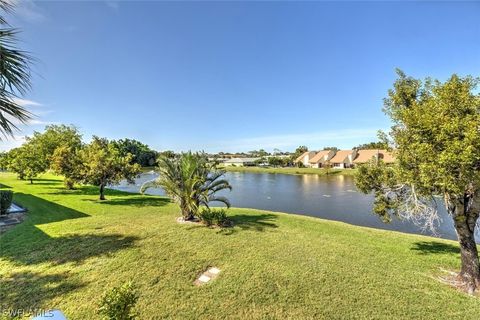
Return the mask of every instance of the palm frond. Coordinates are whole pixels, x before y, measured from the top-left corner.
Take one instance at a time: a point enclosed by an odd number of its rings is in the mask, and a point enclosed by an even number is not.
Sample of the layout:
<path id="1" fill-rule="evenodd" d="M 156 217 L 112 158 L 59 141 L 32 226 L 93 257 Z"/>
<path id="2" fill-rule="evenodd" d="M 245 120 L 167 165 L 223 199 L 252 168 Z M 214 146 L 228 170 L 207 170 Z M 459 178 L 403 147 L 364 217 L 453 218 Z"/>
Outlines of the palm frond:
<path id="1" fill-rule="evenodd" d="M 15 101 L 15 98 L 28 92 L 31 88 L 31 78 L 30 65 L 34 59 L 26 52 L 18 49 L 14 46 L 17 42 L 17 30 L 10 28 L 2 28 L 0 31 L 0 133 L 4 136 L 12 136 L 14 130 L 18 129 L 15 123 L 25 123 L 34 116 L 22 106 Z M 0 0 L 0 10 L 10 10 L 12 5 L 8 2 Z M 0 17 L 0 24 L 5 24 L 3 17 Z"/>
<path id="2" fill-rule="evenodd" d="M 143 183 L 140 189 L 140 193 L 143 194 L 150 188 L 155 188 L 159 186 L 157 180 L 151 180 Z"/>

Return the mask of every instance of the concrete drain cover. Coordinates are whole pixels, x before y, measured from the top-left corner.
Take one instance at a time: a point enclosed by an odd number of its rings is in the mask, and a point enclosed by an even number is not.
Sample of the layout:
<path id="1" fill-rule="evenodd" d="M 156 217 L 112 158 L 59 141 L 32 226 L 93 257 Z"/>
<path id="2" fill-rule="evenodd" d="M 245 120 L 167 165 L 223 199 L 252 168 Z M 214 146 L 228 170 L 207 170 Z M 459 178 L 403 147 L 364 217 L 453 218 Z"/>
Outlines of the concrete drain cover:
<path id="1" fill-rule="evenodd" d="M 216 278 L 221 271 L 221 270 L 215 267 L 212 267 L 210 268 L 202 274 L 200 276 L 194 283 L 197 286 L 205 284 Z"/>

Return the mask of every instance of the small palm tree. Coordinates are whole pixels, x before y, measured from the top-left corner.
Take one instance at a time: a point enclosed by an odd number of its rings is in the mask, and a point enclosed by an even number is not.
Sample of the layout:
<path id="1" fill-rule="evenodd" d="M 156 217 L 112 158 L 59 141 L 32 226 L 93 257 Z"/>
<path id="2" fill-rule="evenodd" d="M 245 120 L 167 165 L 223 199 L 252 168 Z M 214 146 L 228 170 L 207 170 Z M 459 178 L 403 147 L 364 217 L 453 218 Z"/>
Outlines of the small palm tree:
<path id="1" fill-rule="evenodd" d="M 230 208 L 230 201 L 225 197 L 215 195 L 219 191 L 227 189 L 231 190 L 231 186 L 228 181 L 222 178 L 225 172 L 217 169 L 216 164 L 209 162 L 207 156 L 202 153 L 197 153 L 187 152 L 173 158 L 165 157 L 160 157 L 158 163 L 159 177 L 155 180 L 144 183 L 140 189 L 143 194 L 149 187 L 161 187 L 173 200 L 179 204 L 184 220 L 193 220 L 198 213 L 200 206 L 205 206 L 208 208 L 210 202 L 221 202 Z"/>
<path id="2" fill-rule="evenodd" d="M 18 95 L 23 95 L 31 88 L 30 75 L 30 65 L 32 58 L 24 51 L 19 50 L 15 47 L 17 30 L 9 27 L 3 16 L 0 16 L 0 130 L 1 136 L 12 136 L 13 130 L 17 129 L 16 122 L 25 123 L 32 118 L 32 114 L 17 102 Z M 4 12 L 9 12 L 13 8 L 10 1 L 0 0 L 0 10 Z"/>

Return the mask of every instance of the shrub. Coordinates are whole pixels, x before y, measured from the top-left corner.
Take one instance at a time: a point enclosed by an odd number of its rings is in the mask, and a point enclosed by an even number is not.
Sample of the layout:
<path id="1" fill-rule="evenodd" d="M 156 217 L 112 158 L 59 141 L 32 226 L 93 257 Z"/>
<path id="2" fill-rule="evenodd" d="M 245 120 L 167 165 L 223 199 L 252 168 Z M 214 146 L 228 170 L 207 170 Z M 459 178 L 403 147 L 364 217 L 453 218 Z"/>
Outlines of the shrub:
<path id="1" fill-rule="evenodd" d="M 8 190 L 1 190 L 0 193 L 0 215 L 6 215 L 7 213 L 7 211 L 10 207 L 12 203 L 13 196 L 13 192 Z"/>
<path id="2" fill-rule="evenodd" d="M 102 297 L 98 311 L 99 314 L 103 315 L 103 319 L 108 320 L 133 320 L 137 318 L 137 315 L 134 308 L 139 296 L 131 282 L 128 282 L 123 285 L 119 287 L 115 287 L 109 291 L 106 292 Z"/>
<path id="3" fill-rule="evenodd" d="M 230 222 L 227 216 L 226 211 L 225 209 L 217 209 L 203 208 L 199 213 L 199 218 L 202 222 L 208 226 L 214 225 L 222 227 L 224 226 L 228 226 Z"/>
<path id="4" fill-rule="evenodd" d="M 299 161 L 300 162 L 296 162 L 296 166 L 299 168 L 305 168 L 305 167 L 304 163 Z"/>

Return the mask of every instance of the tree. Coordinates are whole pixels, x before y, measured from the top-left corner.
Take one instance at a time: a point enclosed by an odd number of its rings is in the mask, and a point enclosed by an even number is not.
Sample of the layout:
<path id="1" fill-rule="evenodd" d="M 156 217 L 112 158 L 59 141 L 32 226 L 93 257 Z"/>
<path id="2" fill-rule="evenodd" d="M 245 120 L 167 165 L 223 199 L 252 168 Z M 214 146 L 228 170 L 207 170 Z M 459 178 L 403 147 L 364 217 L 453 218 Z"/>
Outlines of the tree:
<path id="1" fill-rule="evenodd" d="M 38 149 L 33 145 L 28 143 L 24 143 L 21 147 L 10 150 L 8 154 L 7 169 L 17 174 L 18 178 L 23 180 L 28 179 L 33 185 L 33 180 L 36 176 L 44 171 L 44 164 L 41 157 Z"/>
<path id="2" fill-rule="evenodd" d="M 56 148 L 53 155 L 51 159 L 51 167 L 54 173 L 64 176 L 64 184 L 67 190 L 73 189 L 75 181 L 80 181 L 82 178 L 81 174 L 82 170 L 82 163 L 79 154 L 80 149 L 72 147 L 66 146 L 61 146 Z"/>
<path id="3" fill-rule="evenodd" d="M 443 204 L 453 221 L 460 246 L 461 270 L 456 280 L 462 283 L 467 291 L 471 293 L 477 290 L 480 284 L 480 268 L 475 238 L 475 230 L 480 208 L 480 130 L 480 96 L 476 90 L 479 80 L 469 77 L 452 76 L 445 82 L 429 79 L 422 81 L 407 76 L 401 71 L 397 69 L 398 77 L 384 102 L 384 110 L 390 117 L 393 123 L 387 142 L 395 149 L 396 162 L 394 166 L 387 166 L 381 161 L 377 164 L 373 162 L 360 167 L 356 179 L 357 188 L 366 193 L 374 192 L 375 197 L 374 212 L 387 221 L 394 215 L 415 221 L 425 227 L 434 228 L 439 224 L 434 196 L 441 196 Z"/>
<path id="4" fill-rule="evenodd" d="M 79 174 L 80 182 L 91 184 L 99 187 L 100 200 L 105 200 L 104 191 L 105 187 L 109 185 L 118 183 L 124 179 L 133 184 L 135 178 L 140 172 L 140 166 L 137 164 L 131 164 L 132 155 L 122 156 L 116 145 L 105 138 L 101 138 L 94 136 L 92 142 L 79 151 L 79 154 L 82 165 Z"/>
<path id="5" fill-rule="evenodd" d="M 268 160 L 269 165 L 276 167 L 281 166 L 285 163 L 284 162 L 282 158 L 273 156 L 271 157 L 269 157 Z"/>
<path id="6" fill-rule="evenodd" d="M 259 149 L 261 150 L 258 150 L 257 155 L 257 157 L 265 157 L 269 155 L 269 153 L 263 149 Z"/>
<path id="7" fill-rule="evenodd" d="M 129 152 L 132 156 L 131 164 L 136 163 L 142 166 L 152 166 L 156 163 L 157 152 L 151 149 L 145 144 L 133 139 L 120 139 L 122 140 L 114 141 L 114 143 L 119 150 L 121 155 L 125 157 Z"/>
<path id="8" fill-rule="evenodd" d="M 6 170 L 8 165 L 8 153 L 4 151 L 0 152 L 0 171 L 2 170 Z"/>
<path id="9" fill-rule="evenodd" d="M 208 162 L 208 157 L 203 153 L 198 153 L 186 152 L 174 158 L 161 156 L 158 161 L 159 177 L 155 180 L 147 182 L 140 187 L 143 194 L 148 188 L 155 187 L 161 187 L 173 200 L 179 204 L 182 214 L 184 220 L 191 220 L 198 216 L 199 210 L 202 205 L 208 208 L 210 202 L 221 202 L 230 208 L 230 203 L 226 197 L 215 195 L 219 191 L 227 189 L 232 190 L 229 182 L 223 178 L 225 171 L 217 169 L 215 163 Z"/>
<path id="10" fill-rule="evenodd" d="M 31 87 L 31 80 L 30 67 L 32 60 L 29 54 L 24 51 L 20 50 L 16 47 L 17 39 L 17 29 L 10 28 L 3 15 L 0 18 L 0 133 L 4 136 L 12 136 L 14 130 L 18 129 L 15 122 L 25 123 L 32 118 L 32 114 L 27 110 L 18 102 L 18 98 L 28 92 Z M 13 8 L 10 1 L 0 0 L 0 10 L 5 13 L 11 11 Z"/>
<path id="11" fill-rule="evenodd" d="M 296 162 L 296 159 L 306 152 L 310 150 L 307 149 L 309 148 L 305 146 L 298 146 L 295 151 L 290 157 L 290 162 L 293 163 L 299 167 L 304 167 L 304 164 L 301 162 Z"/>
<path id="12" fill-rule="evenodd" d="M 363 149 L 388 149 L 388 144 L 384 141 L 378 141 L 376 142 L 372 142 L 364 144 L 361 144 L 353 148 L 356 149 L 360 150 Z"/>
<path id="13" fill-rule="evenodd" d="M 332 150 L 336 152 L 339 150 L 337 147 L 324 147 L 323 150 Z"/>
<path id="14" fill-rule="evenodd" d="M 322 168 L 323 168 L 327 176 L 328 175 L 329 175 L 331 171 L 332 167 L 332 165 L 330 161 L 328 160 L 326 161 L 322 164 Z"/>
<path id="15" fill-rule="evenodd" d="M 72 125 L 69 126 L 62 124 L 60 125 L 50 125 L 46 126 L 44 132 L 34 132 L 32 137 L 28 137 L 26 143 L 32 145 L 37 151 L 38 156 L 41 158 L 38 160 L 42 162 L 44 171 L 50 168 L 53 155 L 56 149 L 60 147 L 65 147 L 70 148 L 73 150 L 79 150 L 82 146 L 82 136 L 76 127 Z"/>

